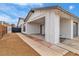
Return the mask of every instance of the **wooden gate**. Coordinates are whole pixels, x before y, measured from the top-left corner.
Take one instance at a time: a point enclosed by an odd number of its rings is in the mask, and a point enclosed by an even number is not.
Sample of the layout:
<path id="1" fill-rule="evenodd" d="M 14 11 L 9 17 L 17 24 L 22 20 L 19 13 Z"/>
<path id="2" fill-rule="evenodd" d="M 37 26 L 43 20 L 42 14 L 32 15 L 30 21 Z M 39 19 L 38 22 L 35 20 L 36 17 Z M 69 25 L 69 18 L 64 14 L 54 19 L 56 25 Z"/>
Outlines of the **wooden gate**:
<path id="1" fill-rule="evenodd" d="M 3 25 L 0 24 L 0 40 L 3 36 L 4 35 L 7 33 L 7 27 Z"/>

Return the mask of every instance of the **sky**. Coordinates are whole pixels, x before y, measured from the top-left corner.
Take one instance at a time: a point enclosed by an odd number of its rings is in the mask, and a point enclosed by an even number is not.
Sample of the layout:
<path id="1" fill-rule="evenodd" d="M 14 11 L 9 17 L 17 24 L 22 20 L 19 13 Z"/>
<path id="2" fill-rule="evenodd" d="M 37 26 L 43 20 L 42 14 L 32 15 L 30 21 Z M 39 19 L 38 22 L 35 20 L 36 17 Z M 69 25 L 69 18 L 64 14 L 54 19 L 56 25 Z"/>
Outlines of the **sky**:
<path id="1" fill-rule="evenodd" d="M 4 21 L 10 24 L 17 24 L 19 17 L 25 18 L 30 10 L 33 8 L 38 8 L 43 7 L 54 6 L 58 5 L 62 7 L 64 9 L 77 16 L 79 16 L 79 4 L 75 3 L 0 3 L 0 21 Z"/>

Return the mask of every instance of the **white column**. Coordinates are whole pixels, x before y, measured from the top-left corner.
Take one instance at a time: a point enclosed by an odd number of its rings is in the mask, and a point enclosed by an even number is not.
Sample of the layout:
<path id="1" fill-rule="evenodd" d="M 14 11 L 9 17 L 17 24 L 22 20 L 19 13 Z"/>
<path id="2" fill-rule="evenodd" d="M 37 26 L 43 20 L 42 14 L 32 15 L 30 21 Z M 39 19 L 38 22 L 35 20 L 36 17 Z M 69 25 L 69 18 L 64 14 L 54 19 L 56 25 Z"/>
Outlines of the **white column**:
<path id="1" fill-rule="evenodd" d="M 49 12 L 46 16 L 45 21 L 45 38 L 48 42 L 53 43 L 59 43 L 59 36 L 60 32 L 59 34 L 60 29 L 59 31 L 60 27 L 59 29 L 60 25 L 60 17 L 53 12 Z"/>
<path id="2" fill-rule="evenodd" d="M 71 34 L 70 38 L 73 39 L 73 20 L 71 20 L 70 25 Z"/>

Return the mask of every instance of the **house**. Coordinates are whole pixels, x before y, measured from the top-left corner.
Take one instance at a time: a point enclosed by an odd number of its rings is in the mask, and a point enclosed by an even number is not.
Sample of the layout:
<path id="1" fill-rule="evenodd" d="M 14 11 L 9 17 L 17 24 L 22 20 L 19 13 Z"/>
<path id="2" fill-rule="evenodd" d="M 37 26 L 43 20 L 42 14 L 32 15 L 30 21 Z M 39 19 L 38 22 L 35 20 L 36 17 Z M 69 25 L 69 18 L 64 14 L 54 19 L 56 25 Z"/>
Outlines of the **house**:
<path id="1" fill-rule="evenodd" d="M 19 17 L 18 23 L 17 24 L 17 28 L 15 30 L 17 29 L 17 32 L 21 32 L 23 30 L 21 29 L 23 22 L 24 24 L 24 18 Z"/>
<path id="2" fill-rule="evenodd" d="M 23 25 L 24 20 L 25 19 L 20 17 L 18 21 L 17 26 L 19 28 L 21 28 L 22 23 Z"/>
<path id="3" fill-rule="evenodd" d="M 42 39 L 44 40 L 51 43 L 56 43 L 54 44 L 59 43 L 60 43 L 60 39 L 63 38 L 64 38 L 63 41 L 66 37 L 68 39 L 72 39 L 78 36 L 79 36 L 79 18 L 76 16 L 67 11 L 62 8 L 58 6 L 53 6 L 51 7 L 37 8 L 30 10 L 30 11 L 24 21 L 24 22 L 21 27 L 22 29 L 22 33 L 30 35 L 40 35 L 44 37 L 46 39 Z"/>

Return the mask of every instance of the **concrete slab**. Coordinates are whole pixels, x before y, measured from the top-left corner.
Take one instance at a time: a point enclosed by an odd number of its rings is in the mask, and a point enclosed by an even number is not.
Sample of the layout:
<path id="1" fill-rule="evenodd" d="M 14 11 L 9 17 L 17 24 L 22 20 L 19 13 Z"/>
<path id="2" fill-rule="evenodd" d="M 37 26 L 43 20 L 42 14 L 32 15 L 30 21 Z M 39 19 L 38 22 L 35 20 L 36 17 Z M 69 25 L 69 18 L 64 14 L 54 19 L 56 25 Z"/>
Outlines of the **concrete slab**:
<path id="1" fill-rule="evenodd" d="M 37 40 L 33 40 L 33 39 L 26 36 L 20 33 L 17 33 L 18 36 L 22 39 L 30 46 L 41 55 L 44 56 L 62 56 L 67 53 L 70 52 L 66 50 L 57 46 L 53 44 L 49 47 L 44 44 L 41 44 L 39 40 L 35 41 Z M 46 43 L 47 45 L 47 43 L 43 41 L 42 43 Z"/>
<path id="2" fill-rule="evenodd" d="M 59 43 L 56 45 L 58 46 L 65 49 L 74 53 L 79 54 L 79 50 L 71 46 L 65 44 Z"/>

